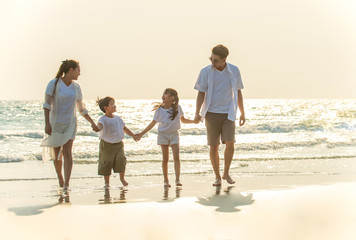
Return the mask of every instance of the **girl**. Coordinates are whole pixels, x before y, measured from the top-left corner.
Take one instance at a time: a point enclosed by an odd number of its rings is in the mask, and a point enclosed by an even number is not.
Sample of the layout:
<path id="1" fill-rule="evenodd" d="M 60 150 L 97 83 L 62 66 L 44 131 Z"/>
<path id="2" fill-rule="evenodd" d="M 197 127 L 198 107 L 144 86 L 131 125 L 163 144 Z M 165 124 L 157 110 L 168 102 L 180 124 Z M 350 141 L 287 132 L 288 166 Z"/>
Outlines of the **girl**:
<path id="1" fill-rule="evenodd" d="M 178 131 L 180 128 L 180 121 L 184 123 L 198 123 L 199 121 L 190 120 L 185 118 L 182 110 L 179 104 L 179 99 L 177 91 L 171 88 L 167 88 L 164 92 L 162 98 L 162 103 L 157 103 L 154 107 L 155 112 L 154 117 L 152 121 L 142 132 L 138 134 L 139 138 L 140 138 L 146 133 L 154 127 L 157 122 L 159 123 L 158 130 L 158 135 L 157 144 L 161 146 L 163 157 L 162 166 L 164 178 L 164 187 L 170 187 L 172 186 L 169 184 L 168 175 L 169 146 L 171 146 L 173 154 L 174 162 L 174 166 L 176 178 L 175 182 L 177 186 L 182 186 L 180 179 L 180 170 L 179 147 L 179 136 Z"/>
<path id="2" fill-rule="evenodd" d="M 55 79 L 51 80 L 47 86 L 45 96 L 45 101 L 43 105 L 45 120 L 45 136 L 41 144 L 43 150 L 42 159 L 45 160 L 53 159 L 54 165 L 58 178 L 60 188 L 63 188 L 64 194 L 68 191 L 73 162 L 72 157 L 72 148 L 76 133 L 77 127 L 76 108 L 86 120 L 91 123 L 93 129 L 97 129 L 96 125 L 88 114 L 82 101 L 82 94 L 80 86 L 74 81 L 77 80 L 80 74 L 80 67 L 78 62 L 73 60 L 64 60 L 61 65 Z M 64 156 L 64 180 L 62 174 L 62 156 Z"/>

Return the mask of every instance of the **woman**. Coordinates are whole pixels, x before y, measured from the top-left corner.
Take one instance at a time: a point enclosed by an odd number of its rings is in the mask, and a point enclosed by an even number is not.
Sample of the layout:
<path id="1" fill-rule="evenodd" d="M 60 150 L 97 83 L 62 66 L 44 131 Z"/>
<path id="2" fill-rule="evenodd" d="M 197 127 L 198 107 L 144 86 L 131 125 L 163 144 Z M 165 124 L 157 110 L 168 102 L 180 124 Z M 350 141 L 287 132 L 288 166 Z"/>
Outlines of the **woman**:
<path id="1" fill-rule="evenodd" d="M 76 133 L 77 127 L 76 108 L 84 118 L 89 122 L 90 122 L 93 129 L 97 129 L 96 125 L 88 114 L 82 101 L 82 93 L 79 85 L 73 80 L 77 80 L 80 74 L 80 67 L 78 62 L 74 60 L 64 60 L 61 65 L 55 79 L 51 80 L 47 86 L 45 96 L 45 101 L 43 105 L 45 118 L 45 137 L 41 144 L 43 148 L 43 160 L 47 160 L 52 159 L 54 163 L 55 168 L 58 178 L 60 187 L 63 188 L 64 194 L 68 191 L 73 162 L 72 157 L 72 148 Z M 62 157 L 64 157 L 64 180 L 62 174 Z"/>

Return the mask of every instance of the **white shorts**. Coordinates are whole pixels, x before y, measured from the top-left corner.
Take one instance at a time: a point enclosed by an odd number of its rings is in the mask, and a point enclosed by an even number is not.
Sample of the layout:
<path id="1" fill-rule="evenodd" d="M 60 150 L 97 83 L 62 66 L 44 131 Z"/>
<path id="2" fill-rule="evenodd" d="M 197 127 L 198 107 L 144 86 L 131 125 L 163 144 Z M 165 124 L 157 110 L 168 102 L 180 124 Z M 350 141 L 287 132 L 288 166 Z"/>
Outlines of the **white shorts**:
<path id="1" fill-rule="evenodd" d="M 158 135 L 157 142 L 158 145 L 170 145 L 179 144 L 179 135 L 178 131 L 170 133 L 166 133 L 158 131 Z"/>

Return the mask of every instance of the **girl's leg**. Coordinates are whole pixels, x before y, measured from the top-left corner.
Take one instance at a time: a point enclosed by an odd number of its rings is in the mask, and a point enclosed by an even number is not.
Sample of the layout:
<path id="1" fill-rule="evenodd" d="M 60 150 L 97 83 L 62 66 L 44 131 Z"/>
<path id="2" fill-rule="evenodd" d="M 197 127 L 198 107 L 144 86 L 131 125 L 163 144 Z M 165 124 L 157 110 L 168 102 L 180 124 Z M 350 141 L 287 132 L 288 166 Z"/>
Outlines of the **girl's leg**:
<path id="1" fill-rule="evenodd" d="M 169 151 L 169 145 L 161 145 L 162 153 L 163 157 L 162 162 L 162 167 L 164 178 L 164 186 L 166 187 L 170 187 L 171 185 L 169 184 L 168 175 L 168 169 Z"/>
<path id="2" fill-rule="evenodd" d="M 180 165 L 179 148 L 179 144 L 175 144 L 171 145 L 171 146 L 173 154 L 174 161 L 174 165 L 176 180 L 176 185 L 178 186 L 182 186 L 182 184 L 180 182 Z"/>
<path id="3" fill-rule="evenodd" d="M 64 178 L 65 176 L 64 187 L 66 189 L 68 189 L 71 175 L 72 168 L 73 164 L 72 153 L 73 140 L 69 140 L 64 146 L 63 144 L 64 167 Z"/>
<path id="4" fill-rule="evenodd" d="M 54 165 L 57 175 L 59 182 L 59 186 L 62 187 L 64 186 L 64 181 L 62 173 L 62 159 L 63 155 L 60 156 L 60 159 L 59 157 L 60 147 L 56 147 L 58 148 L 54 148 L 55 157 L 54 162 L 53 160 Z"/>

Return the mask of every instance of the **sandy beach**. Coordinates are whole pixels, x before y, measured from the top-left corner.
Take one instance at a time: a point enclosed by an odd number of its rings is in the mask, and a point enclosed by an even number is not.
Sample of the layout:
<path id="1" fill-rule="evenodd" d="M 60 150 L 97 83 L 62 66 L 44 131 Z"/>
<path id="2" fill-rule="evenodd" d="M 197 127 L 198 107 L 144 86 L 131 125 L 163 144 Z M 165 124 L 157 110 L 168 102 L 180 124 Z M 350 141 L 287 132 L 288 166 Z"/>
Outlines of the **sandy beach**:
<path id="1" fill-rule="evenodd" d="M 168 189 L 163 188 L 161 176 L 139 177 L 128 177 L 130 185 L 126 190 L 119 186 L 119 178 L 113 177 L 110 191 L 102 189 L 102 178 L 72 180 L 72 190 L 68 198 L 57 197 L 55 180 L 19 181 L 0 182 L 3 194 L 0 202 L 2 239 L 101 239 L 106 238 L 125 239 L 284 239 L 354 239 L 356 232 L 356 179 L 354 174 L 325 175 L 315 174 L 308 176 L 289 176 L 237 177 L 235 186 L 225 184 L 220 188 L 211 186 L 211 175 L 186 175 L 183 179 L 184 186 L 180 188 L 173 187 Z M 9 191 L 5 198 L 4 192 Z"/>

